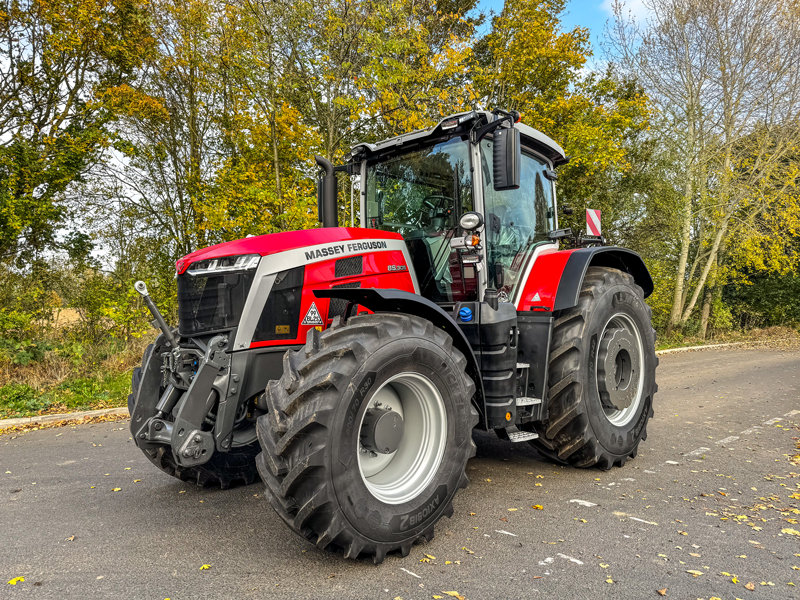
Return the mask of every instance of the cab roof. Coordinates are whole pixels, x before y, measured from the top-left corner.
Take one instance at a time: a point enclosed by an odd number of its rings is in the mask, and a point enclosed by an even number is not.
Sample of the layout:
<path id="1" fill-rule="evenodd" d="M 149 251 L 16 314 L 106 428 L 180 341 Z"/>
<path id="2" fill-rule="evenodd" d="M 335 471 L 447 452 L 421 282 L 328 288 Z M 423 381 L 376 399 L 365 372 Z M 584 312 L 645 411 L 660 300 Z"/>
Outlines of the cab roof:
<path id="1" fill-rule="evenodd" d="M 355 144 L 352 149 L 352 154 L 358 153 L 361 148 L 365 149 L 368 155 L 388 153 L 399 150 L 401 146 L 410 145 L 417 145 L 428 137 L 434 139 L 455 133 L 463 134 L 469 131 L 475 122 L 482 119 L 487 123 L 493 122 L 500 117 L 489 111 L 467 111 L 447 116 L 432 127 L 418 130 L 403 134 L 374 143 L 368 143 L 364 142 Z M 552 162 L 555 167 L 568 161 L 563 149 L 547 135 L 523 123 L 518 123 L 514 126 L 520 131 L 523 145 L 531 147 Z M 458 126 L 447 130 L 443 129 L 442 125 L 455 119 L 459 120 Z"/>

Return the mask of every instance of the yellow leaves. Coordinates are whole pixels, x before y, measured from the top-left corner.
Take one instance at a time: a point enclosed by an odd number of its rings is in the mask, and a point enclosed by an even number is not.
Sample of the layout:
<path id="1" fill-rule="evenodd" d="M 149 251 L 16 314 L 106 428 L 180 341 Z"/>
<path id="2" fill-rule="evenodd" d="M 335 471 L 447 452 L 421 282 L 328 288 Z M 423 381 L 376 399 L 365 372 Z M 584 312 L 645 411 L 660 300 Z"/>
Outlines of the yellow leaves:
<path id="1" fill-rule="evenodd" d="M 455 591 L 443 591 L 441 592 L 449 596 L 457 598 L 459 600 L 465 600 L 465 597 L 460 594 L 459 592 Z"/>
<path id="2" fill-rule="evenodd" d="M 667 588 L 662 588 L 664 589 L 656 590 L 657 592 L 660 596 L 666 596 L 667 594 Z"/>
<path id="3" fill-rule="evenodd" d="M 204 564 L 200 566 L 199 570 L 209 570 L 211 569 L 211 565 L 209 564 Z"/>
<path id="4" fill-rule="evenodd" d="M 421 563 L 430 563 L 431 561 L 432 560 L 436 560 L 436 557 L 429 554 L 424 554 L 423 558 L 418 561 Z"/>
<path id="5" fill-rule="evenodd" d="M 614 580 L 610 577 L 605 580 L 607 584 L 613 584 L 615 583 Z"/>
<path id="6" fill-rule="evenodd" d="M 687 536 L 688 534 L 687 532 L 683 531 L 679 531 L 677 532 L 681 535 Z"/>
<path id="7" fill-rule="evenodd" d="M 785 528 L 780 531 L 784 534 L 796 536 L 800 536 L 800 531 L 798 531 L 794 529 L 789 528 Z"/>
<path id="8" fill-rule="evenodd" d="M 17 583 L 20 583 L 25 581 L 25 577 L 19 576 L 21 577 L 16 577 L 6 582 L 10 585 L 17 585 Z"/>
<path id="9" fill-rule="evenodd" d="M 693 575 L 693 577 L 698 577 L 703 575 L 705 574 L 701 571 L 695 570 L 687 570 L 686 572 Z"/>
<path id="10" fill-rule="evenodd" d="M 462 551 L 463 550 L 469 554 L 474 554 L 474 552 L 469 549 L 465 547 L 462 547 Z"/>
<path id="11" fill-rule="evenodd" d="M 507 509 L 509 512 L 513 512 L 519 510 L 516 508 L 509 508 Z"/>
<path id="12" fill-rule="evenodd" d="M 117 487 L 118 488 L 114 488 L 110 491 L 115 492 L 121 491 L 121 488 Z"/>
<path id="13" fill-rule="evenodd" d="M 538 505 L 532 505 L 531 508 L 538 510 L 543 510 L 544 507 L 542 505 Z"/>
<path id="14" fill-rule="evenodd" d="M 750 591 L 753 591 L 755 588 L 755 584 L 752 582 L 748 582 L 744 587 Z"/>
<path id="15" fill-rule="evenodd" d="M 607 569 L 609 566 L 609 564 L 601 563 L 599 563 L 599 566 L 604 569 Z"/>

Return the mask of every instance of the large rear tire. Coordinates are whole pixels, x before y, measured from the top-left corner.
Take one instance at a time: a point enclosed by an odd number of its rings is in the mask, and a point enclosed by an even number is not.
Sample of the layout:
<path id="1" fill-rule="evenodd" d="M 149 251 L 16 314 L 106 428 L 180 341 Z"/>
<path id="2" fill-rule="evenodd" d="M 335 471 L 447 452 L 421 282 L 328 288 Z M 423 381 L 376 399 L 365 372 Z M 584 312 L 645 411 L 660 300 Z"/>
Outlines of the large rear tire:
<path id="1" fill-rule="evenodd" d="M 174 458 L 170 447 L 162 446 L 155 448 L 142 449 L 143 453 L 158 469 L 175 478 L 201 486 L 212 485 L 219 485 L 221 489 L 227 489 L 233 485 L 253 483 L 257 479 L 256 457 L 260 449 L 257 441 L 237 447 L 234 436 L 234 447 L 227 453 L 215 452 L 207 463 L 189 468 L 178 465 Z M 153 352 L 154 344 L 149 344 L 144 352 L 141 366 L 134 368 L 132 375 L 132 392 L 128 397 L 128 405 L 129 415 L 133 413 L 142 381 L 142 371 Z"/>
<path id="2" fill-rule="evenodd" d="M 655 371 L 659 361 L 655 355 L 655 333 L 651 324 L 651 310 L 644 301 L 643 292 L 630 275 L 614 268 L 590 267 L 587 271 L 577 305 L 555 315 L 550 355 L 548 400 L 549 418 L 537 429 L 544 430 L 544 436 L 531 442 L 543 455 L 561 460 L 577 467 L 594 467 L 609 469 L 615 465 L 623 466 L 628 459 L 636 456 L 640 442 L 647 438 L 647 422 L 653 415 L 653 397 L 657 390 Z"/>
<path id="3" fill-rule="evenodd" d="M 428 321 L 411 315 L 381 313 L 351 318 L 345 326 L 338 317 L 331 328 L 321 333 L 311 329 L 304 349 L 285 353 L 283 378 L 269 383 L 266 395 L 269 412 L 258 419 L 258 435 L 263 451 L 256 460 L 274 509 L 292 530 L 323 549 L 340 550 L 348 557 L 370 556 L 378 565 L 390 551 L 406 556 L 417 539 L 431 539 L 438 519 L 453 514 L 452 500 L 456 492 L 467 485 L 466 462 L 476 453 L 471 433 L 479 418 L 471 402 L 476 386 L 465 372 L 466 358 L 453 347 L 451 337 Z M 392 438 L 396 426 L 403 432 Z"/>

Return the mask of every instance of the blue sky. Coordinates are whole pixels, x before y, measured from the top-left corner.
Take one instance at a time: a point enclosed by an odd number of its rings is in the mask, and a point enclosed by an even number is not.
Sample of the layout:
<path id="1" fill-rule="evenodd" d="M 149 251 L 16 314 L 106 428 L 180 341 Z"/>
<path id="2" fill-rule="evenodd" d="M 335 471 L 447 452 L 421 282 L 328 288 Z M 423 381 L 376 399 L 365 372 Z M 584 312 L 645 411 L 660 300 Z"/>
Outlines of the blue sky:
<path id="1" fill-rule="evenodd" d="M 562 19 L 563 29 L 568 30 L 578 26 L 590 28 L 591 38 L 596 53 L 599 52 L 598 43 L 603 35 L 605 23 L 612 15 L 612 0 L 572 0 L 567 3 L 566 12 Z M 505 0 L 480 0 L 480 6 L 484 9 L 490 9 L 496 12 L 501 12 Z M 642 0 L 626 0 L 624 5 L 636 15 L 641 16 L 644 11 Z"/>

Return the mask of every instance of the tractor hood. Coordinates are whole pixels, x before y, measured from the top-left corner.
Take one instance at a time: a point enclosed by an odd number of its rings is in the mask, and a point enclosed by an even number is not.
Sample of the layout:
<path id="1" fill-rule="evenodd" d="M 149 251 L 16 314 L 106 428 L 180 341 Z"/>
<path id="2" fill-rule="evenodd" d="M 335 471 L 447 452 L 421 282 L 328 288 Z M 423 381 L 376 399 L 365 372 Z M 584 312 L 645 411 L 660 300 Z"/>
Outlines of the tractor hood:
<path id="1" fill-rule="evenodd" d="M 374 229 L 350 228 L 324 228 L 276 233 L 250 237 L 214 245 L 191 253 L 183 257 L 176 262 L 176 270 L 178 274 L 184 273 L 191 264 L 198 261 L 232 256 L 258 254 L 262 256 L 270 255 L 300 248 L 305 248 L 337 242 L 350 242 L 368 239 L 402 240 L 402 236 L 397 233 L 382 231 Z"/>

